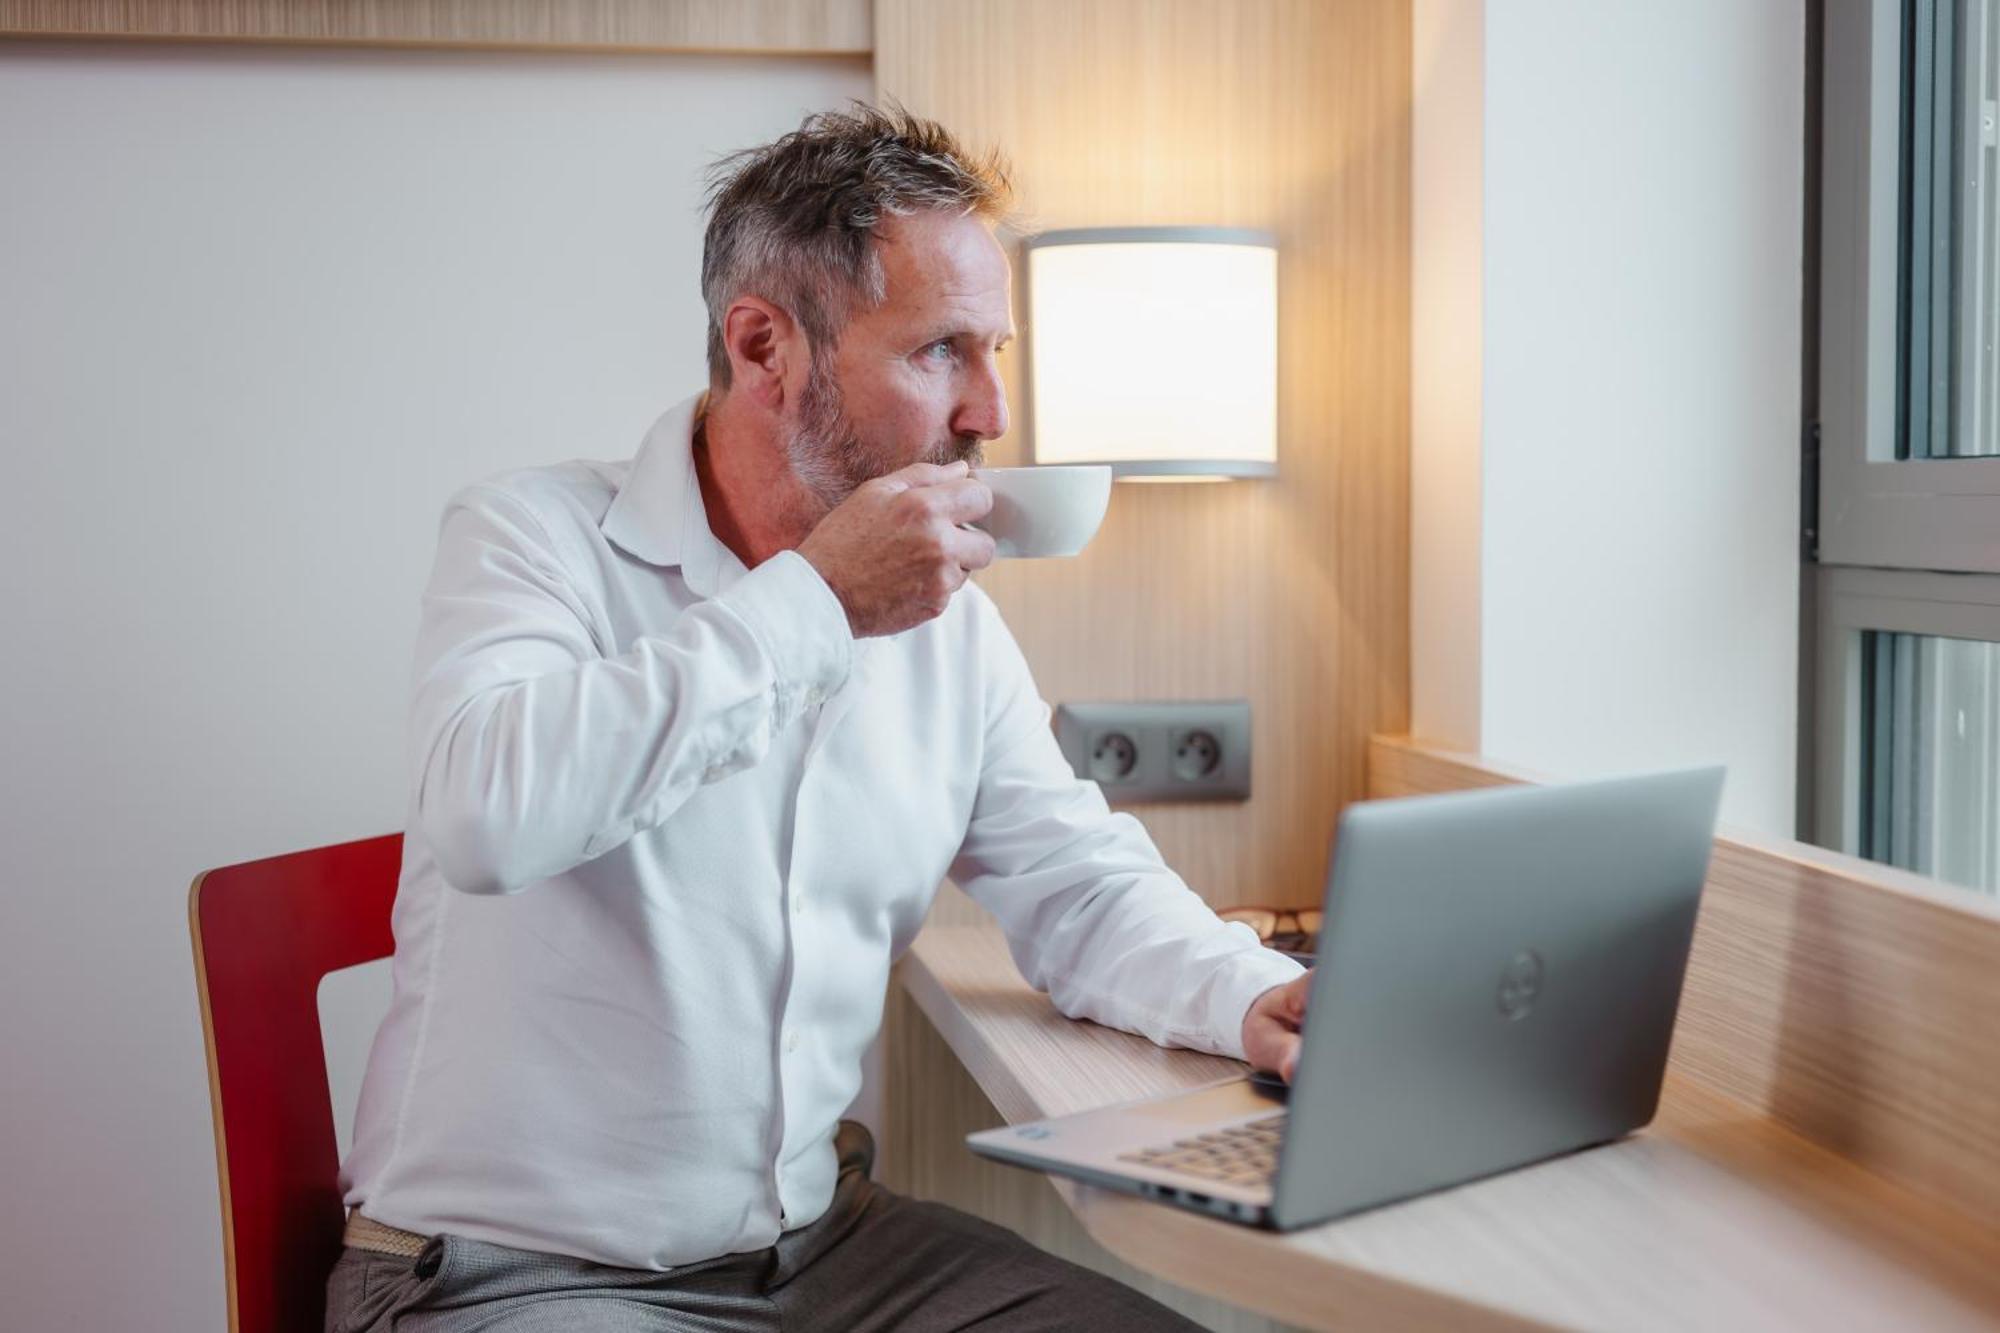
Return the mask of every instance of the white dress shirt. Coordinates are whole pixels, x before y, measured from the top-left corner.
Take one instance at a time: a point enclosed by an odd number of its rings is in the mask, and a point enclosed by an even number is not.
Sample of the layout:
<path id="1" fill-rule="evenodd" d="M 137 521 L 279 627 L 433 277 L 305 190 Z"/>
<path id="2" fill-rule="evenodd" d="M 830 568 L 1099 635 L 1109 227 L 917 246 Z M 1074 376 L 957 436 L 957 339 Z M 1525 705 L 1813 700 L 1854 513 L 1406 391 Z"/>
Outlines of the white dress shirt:
<path id="1" fill-rule="evenodd" d="M 664 415 L 631 462 L 580 461 L 512 472 L 466 487 L 447 504 L 422 612 L 413 677 L 410 802 L 395 924 L 394 999 L 373 1044 L 342 1184 L 346 1201 L 386 1224 L 651 1270 L 765 1246 L 823 1213 L 835 1185 L 834 1131 L 861 1084 L 861 1059 L 879 1026 L 891 963 L 910 942 L 947 875 L 997 916 L 1023 974 L 1062 1010 L 1177 1045 L 1242 1057 L 1240 1028 L 1252 999 L 1301 971 L 1239 924 L 1224 925 L 1163 862 L 1140 824 L 1070 772 L 1022 657 L 990 598 L 969 582 L 940 617 L 889 638 L 854 639 L 838 600 L 805 558 L 786 550 L 749 571 L 710 531 L 692 460 L 699 394 Z"/>

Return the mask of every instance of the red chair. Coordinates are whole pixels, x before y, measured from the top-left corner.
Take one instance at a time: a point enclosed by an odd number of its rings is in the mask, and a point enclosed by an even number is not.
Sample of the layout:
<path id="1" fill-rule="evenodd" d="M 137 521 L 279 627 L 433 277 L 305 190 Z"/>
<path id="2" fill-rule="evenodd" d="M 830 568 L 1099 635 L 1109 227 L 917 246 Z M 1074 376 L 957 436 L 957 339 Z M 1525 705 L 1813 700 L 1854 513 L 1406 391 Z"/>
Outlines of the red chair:
<path id="1" fill-rule="evenodd" d="M 391 912 L 400 873 L 402 834 L 393 834 L 210 870 L 194 879 L 188 904 L 207 1053 L 220 1183 L 229 1321 L 231 1333 L 295 1333 L 322 1327 L 325 1281 L 341 1250 L 345 1212 L 337 1185 L 337 1143 L 317 1007 L 317 989 L 324 974 L 392 954 Z"/>

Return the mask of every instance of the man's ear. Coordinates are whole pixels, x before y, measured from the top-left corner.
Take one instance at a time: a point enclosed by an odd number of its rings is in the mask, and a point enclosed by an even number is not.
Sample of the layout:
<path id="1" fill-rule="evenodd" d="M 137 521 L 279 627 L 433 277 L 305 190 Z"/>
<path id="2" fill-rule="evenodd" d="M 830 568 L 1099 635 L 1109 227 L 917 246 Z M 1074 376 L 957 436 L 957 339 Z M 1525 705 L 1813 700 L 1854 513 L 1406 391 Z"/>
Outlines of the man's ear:
<path id="1" fill-rule="evenodd" d="M 725 314 L 722 339 L 732 367 L 731 393 L 743 392 L 773 415 L 781 414 L 788 399 L 802 388 L 811 361 L 803 330 L 786 310 L 754 295 L 739 295 Z"/>

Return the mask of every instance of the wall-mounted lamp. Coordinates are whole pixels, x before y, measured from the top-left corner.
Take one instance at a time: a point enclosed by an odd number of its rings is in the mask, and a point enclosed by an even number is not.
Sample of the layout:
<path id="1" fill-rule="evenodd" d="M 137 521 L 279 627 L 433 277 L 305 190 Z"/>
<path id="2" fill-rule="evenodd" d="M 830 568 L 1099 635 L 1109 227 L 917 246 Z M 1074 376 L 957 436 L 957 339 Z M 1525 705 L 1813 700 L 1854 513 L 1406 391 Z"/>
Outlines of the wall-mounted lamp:
<path id="1" fill-rule="evenodd" d="M 1276 475 L 1277 261 L 1275 236 L 1257 231 L 1189 226 L 1057 230 L 1023 241 L 1028 316 L 1030 445 L 1034 464 L 1108 463 L 1119 480 L 1208 481 Z"/>

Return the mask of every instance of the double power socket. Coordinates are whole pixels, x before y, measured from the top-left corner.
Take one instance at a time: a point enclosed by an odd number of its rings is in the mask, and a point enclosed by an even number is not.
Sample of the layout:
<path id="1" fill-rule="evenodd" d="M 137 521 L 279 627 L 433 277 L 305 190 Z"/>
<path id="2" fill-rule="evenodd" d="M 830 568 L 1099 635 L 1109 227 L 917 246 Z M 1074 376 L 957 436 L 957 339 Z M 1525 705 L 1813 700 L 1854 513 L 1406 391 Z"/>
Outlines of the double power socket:
<path id="1" fill-rule="evenodd" d="M 1251 713 L 1248 700 L 1061 704 L 1054 715 L 1058 745 L 1078 776 L 1098 782 L 1107 800 L 1113 804 L 1188 801 L 1246 800 L 1250 795 Z"/>

